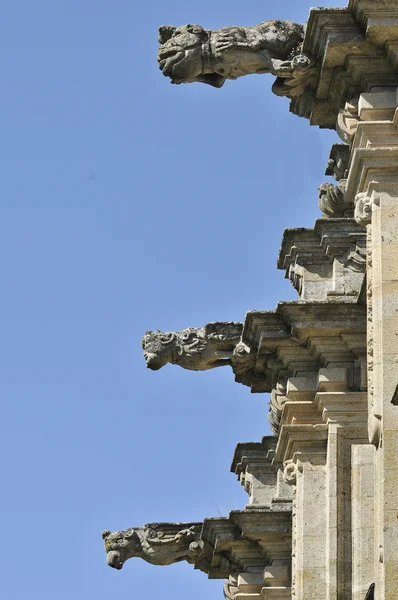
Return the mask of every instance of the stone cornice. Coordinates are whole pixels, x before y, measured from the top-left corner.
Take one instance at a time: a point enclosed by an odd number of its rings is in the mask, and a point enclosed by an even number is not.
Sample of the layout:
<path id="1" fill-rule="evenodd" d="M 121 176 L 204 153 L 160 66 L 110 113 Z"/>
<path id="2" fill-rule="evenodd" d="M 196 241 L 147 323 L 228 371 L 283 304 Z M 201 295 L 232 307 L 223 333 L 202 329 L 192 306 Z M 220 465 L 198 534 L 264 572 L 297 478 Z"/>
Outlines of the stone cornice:
<path id="1" fill-rule="evenodd" d="M 394 51 L 397 35 L 395 26 L 386 26 L 386 17 L 395 18 L 396 6 L 370 8 L 370 4 L 359 1 L 349 3 L 349 8 L 311 8 L 303 48 L 305 53 L 312 57 L 320 69 L 320 77 L 308 111 L 311 124 L 329 128 L 335 128 L 339 110 L 354 96 L 370 90 L 373 86 L 392 85 L 397 81 L 397 74 L 392 71 L 390 63 L 396 60 Z M 292 100 L 291 110 L 298 114 L 303 111 L 298 101 Z M 376 3 L 372 0 L 373 7 Z"/>
<path id="2" fill-rule="evenodd" d="M 280 303 L 275 311 L 252 311 L 247 314 L 243 330 L 242 340 L 250 347 L 255 360 L 252 369 L 246 372 L 244 377 L 237 375 L 235 380 L 251 387 L 253 392 L 270 392 L 276 385 L 280 372 L 286 370 L 288 377 L 297 376 L 299 371 L 313 372 L 315 377 L 319 369 L 331 362 L 355 362 L 358 357 L 358 352 L 362 343 L 365 351 L 366 313 L 362 305 L 352 303 L 296 301 Z M 356 345 L 352 348 L 348 345 L 352 340 L 351 335 L 355 335 Z"/>
<path id="3" fill-rule="evenodd" d="M 321 416 L 323 422 L 327 424 L 333 423 L 363 429 L 366 435 L 368 417 L 367 392 L 330 392 L 328 393 L 316 393 L 314 404 Z"/>
<path id="4" fill-rule="evenodd" d="M 365 262 L 364 256 L 366 241 L 366 230 L 353 219 L 343 218 L 323 218 L 316 221 L 313 229 L 288 229 L 284 231 L 281 248 L 278 259 L 277 268 L 285 270 L 285 277 L 289 279 L 298 292 L 301 300 L 324 300 L 340 302 L 357 302 L 364 282 Z"/>
<path id="5" fill-rule="evenodd" d="M 277 438 L 274 436 L 265 436 L 259 444 L 254 442 L 244 443 L 238 443 L 235 450 L 231 466 L 231 472 L 235 473 L 239 476 L 240 474 L 245 472 L 247 468 L 252 469 L 258 466 L 262 469 L 269 469 L 271 473 L 276 471 L 271 465 L 276 446 Z"/>
<path id="6" fill-rule="evenodd" d="M 346 191 L 346 198 L 348 202 L 354 203 L 358 194 L 365 193 L 370 194 L 370 188 L 376 191 L 378 182 L 382 178 L 391 178 L 395 184 L 398 171 L 398 110 L 394 110 L 391 121 L 370 120 L 372 121 L 359 121 L 352 147 Z"/>
<path id="7" fill-rule="evenodd" d="M 326 453 L 328 434 L 328 426 L 322 423 L 318 424 L 303 424 L 283 425 L 280 430 L 275 458 L 276 464 L 283 464 L 285 461 L 294 459 L 295 453 L 300 453 L 303 458 L 308 455 L 310 461 L 313 460 L 318 463 L 326 460 Z"/>
<path id="8" fill-rule="evenodd" d="M 360 27 L 366 34 L 367 39 L 376 46 L 382 47 L 389 43 L 391 39 L 398 39 L 398 4 L 397 0 L 390 0 L 382 4 L 373 0 L 350 0 L 348 8 L 354 16 Z"/>
<path id="9" fill-rule="evenodd" d="M 265 562 L 282 557 L 288 558 L 291 548 L 291 506 L 287 503 L 285 508 L 281 510 L 279 505 L 277 510 L 263 509 L 244 511 L 232 511 L 227 518 L 213 518 L 205 519 L 201 536 L 202 551 L 195 563 L 195 567 L 207 573 L 210 578 L 225 578 L 234 573 L 258 566 L 263 566 Z"/>

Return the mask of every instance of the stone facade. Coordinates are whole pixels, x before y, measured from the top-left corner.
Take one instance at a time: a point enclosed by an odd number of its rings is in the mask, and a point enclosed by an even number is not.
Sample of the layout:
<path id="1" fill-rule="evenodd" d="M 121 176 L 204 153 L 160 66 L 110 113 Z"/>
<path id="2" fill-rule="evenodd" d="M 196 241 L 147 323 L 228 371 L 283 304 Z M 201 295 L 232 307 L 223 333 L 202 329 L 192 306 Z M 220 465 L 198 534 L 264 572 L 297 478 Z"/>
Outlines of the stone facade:
<path id="1" fill-rule="evenodd" d="M 230 365 L 236 381 L 259 393 L 271 393 L 269 417 L 274 434 L 257 443 L 238 444 L 230 467 L 249 496 L 248 505 L 224 518 L 208 518 L 202 523 L 154 523 L 116 533 L 103 533 L 109 566 L 119 569 L 132 555 L 162 566 L 184 559 L 213 578 L 225 579 L 224 596 L 229 600 L 398 600 L 398 319 L 398 0 L 350 0 L 346 9 L 312 8 L 306 27 L 289 22 L 264 22 L 253 28 L 233 27 L 212 31 L 193 25 L 160 28 L 159 65 L 174 83 L 199 81 L 220 87 L 225 80 L 251 73 L 270 73 L 277 77 L 273 92 L 290 97 L 292 112 L 309 120 L 310 124 L 337 130 L 343 143 L 333 145 L 325 174 L 334 177 L 338 184 L 326 183 L 318 190 L 321 215 L 312 229 L 286 229 L 277 264 L 298 292 L 297 302 L 280 302 L 273 311 L 249 311 L 242 323 L 211 323 L 200 329 L 189 328 L 177 333 L 147 332 L 142 342 L 148 368 L 156 370 L 170 362 L 195 371 Z"/>

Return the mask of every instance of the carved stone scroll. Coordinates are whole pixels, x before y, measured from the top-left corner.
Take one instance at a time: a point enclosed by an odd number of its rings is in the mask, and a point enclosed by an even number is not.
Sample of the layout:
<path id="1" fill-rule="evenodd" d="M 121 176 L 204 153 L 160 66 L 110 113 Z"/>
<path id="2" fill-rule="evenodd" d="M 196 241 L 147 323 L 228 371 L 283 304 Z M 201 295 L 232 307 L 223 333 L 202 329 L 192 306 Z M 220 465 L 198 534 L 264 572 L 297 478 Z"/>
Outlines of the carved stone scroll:
<path id="1" fill-rule="evenodd" d="M 200 536 L 203 524 L 199 523 L 150 523 L 141 528 L 133 528 L 116 532 L 104 531 L 102 535 L 107 555 L 107 564 L 113 568 L 120 570 L 128 559 L 137 557 L 155 565 L 169 565 L 184 560 L 191 563 L 200 551 Z"/>
<path id="2" fill-rule="evenodd" d="M 359 98 L 355 98 L 346 103 L 344 109 L 341 109 L 339 113 L 336 126 L 336 130 L 341 139 L 346 143 L 350 144 L 358 128 L 358 125 L 360 121 L 358 103 L 359 105 Z"/>
<path id="3" fill-rule="evenodd" d="M 230 576 L 228 580 L 225 581 L 224 586 L 224 594 L 225 600 L 235 600 L 236 597 L 239 592 L 237 575 L 233 576 Z"/>

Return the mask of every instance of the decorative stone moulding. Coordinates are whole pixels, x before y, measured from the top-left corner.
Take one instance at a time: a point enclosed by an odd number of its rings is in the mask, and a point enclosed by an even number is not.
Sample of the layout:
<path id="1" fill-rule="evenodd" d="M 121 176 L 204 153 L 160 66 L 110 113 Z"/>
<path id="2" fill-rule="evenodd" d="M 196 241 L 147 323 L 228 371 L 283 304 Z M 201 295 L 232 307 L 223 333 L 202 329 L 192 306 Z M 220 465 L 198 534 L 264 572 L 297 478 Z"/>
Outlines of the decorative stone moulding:
<path id="1" fill-rule="evenodd" d="M 366 264 L 365 258 L 366 232 L 354 219 L 330 219 L 317 219 L 314 229 L 289 229 L 285 230 L 277 264 L 277 268 L 285 270 L 285 277 L 289 279 L 298 292 L 301 300 L 358 302 L 364 283 Z"/>
<path id="2" fill-rule="evenodd" d="M 237 475 L 240 482 L 249 496 L 249 504 L 245 506 L 245 510 L 276 507 L 277 505 L 292 501 L 292 495 L 291 490 L 284 485 L 282 477 L 282 472 L 274 466 L 273 462 L 277 441 L 276 436 L 265 436 L 261 443 L 239 443 L 236 448 L 231 467 L 231 471 Z"/>
<path id="3" fill-rule="evenodd" d="M 378 182 L 383 175 L 391 176 L 398 165 L 398 91 L 396 87 L 392 92 L 388 90 L 380 91 L 364 95 L 366 102 L 366 116 L 368 120 L 358 122 L 355 137 L 352 144 L 349 166 L 349 174 L 346 187 L 346 201 L 355 206 L 357 195 L 366 193 L 370 196 L 372 192 L 377 190 Z"/>
<path id="4" fill-rule="evenodd" d="M 395 0 L 386 4 L 371 0 L 351 0 L 347 8 L 335 9 L 311 9 L 303 49 L 321 68 L 319 82 L 313 97 L 309 118 L 312 125 L 334 129 L 340 116 L 337 128 L 344 142 L 349 142 L 352 138 L 350 127 L 351 121 L 356 119 L 356 101 L 361 93 L 370 91 L 375 87 L 390 87 L 398 84 L 397 73 L 393 71 L 397 64 L 398 55 L 396 51 L 397 47 L 398 35 L 396 27 L 398 8 Z"/>

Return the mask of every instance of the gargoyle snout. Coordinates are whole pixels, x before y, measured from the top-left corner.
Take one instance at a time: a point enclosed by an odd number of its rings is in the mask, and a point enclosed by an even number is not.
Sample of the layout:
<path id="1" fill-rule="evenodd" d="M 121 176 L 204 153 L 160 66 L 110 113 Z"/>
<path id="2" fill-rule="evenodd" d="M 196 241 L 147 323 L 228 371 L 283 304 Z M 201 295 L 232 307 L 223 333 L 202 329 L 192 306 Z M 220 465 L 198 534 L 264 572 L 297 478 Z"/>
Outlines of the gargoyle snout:
<path id="1" fill-rule="evenodd" d="M 157 354 L 148 352 L 144 352 L 144 356 L 146 363 L 147 368 L 151 369 L 152 370 L 158 370 L 164 366 L 165 362 L 161 360 L 159 356 Z"/>
<path id="2" fill-rule="evenodd" d="M 121 558 L 120 553 L 116 551 L 111 551 L 107 553 L 107 557 L 106 561 L 109 566 L 118 570 L 122 569 L 124 563 Z"/>

